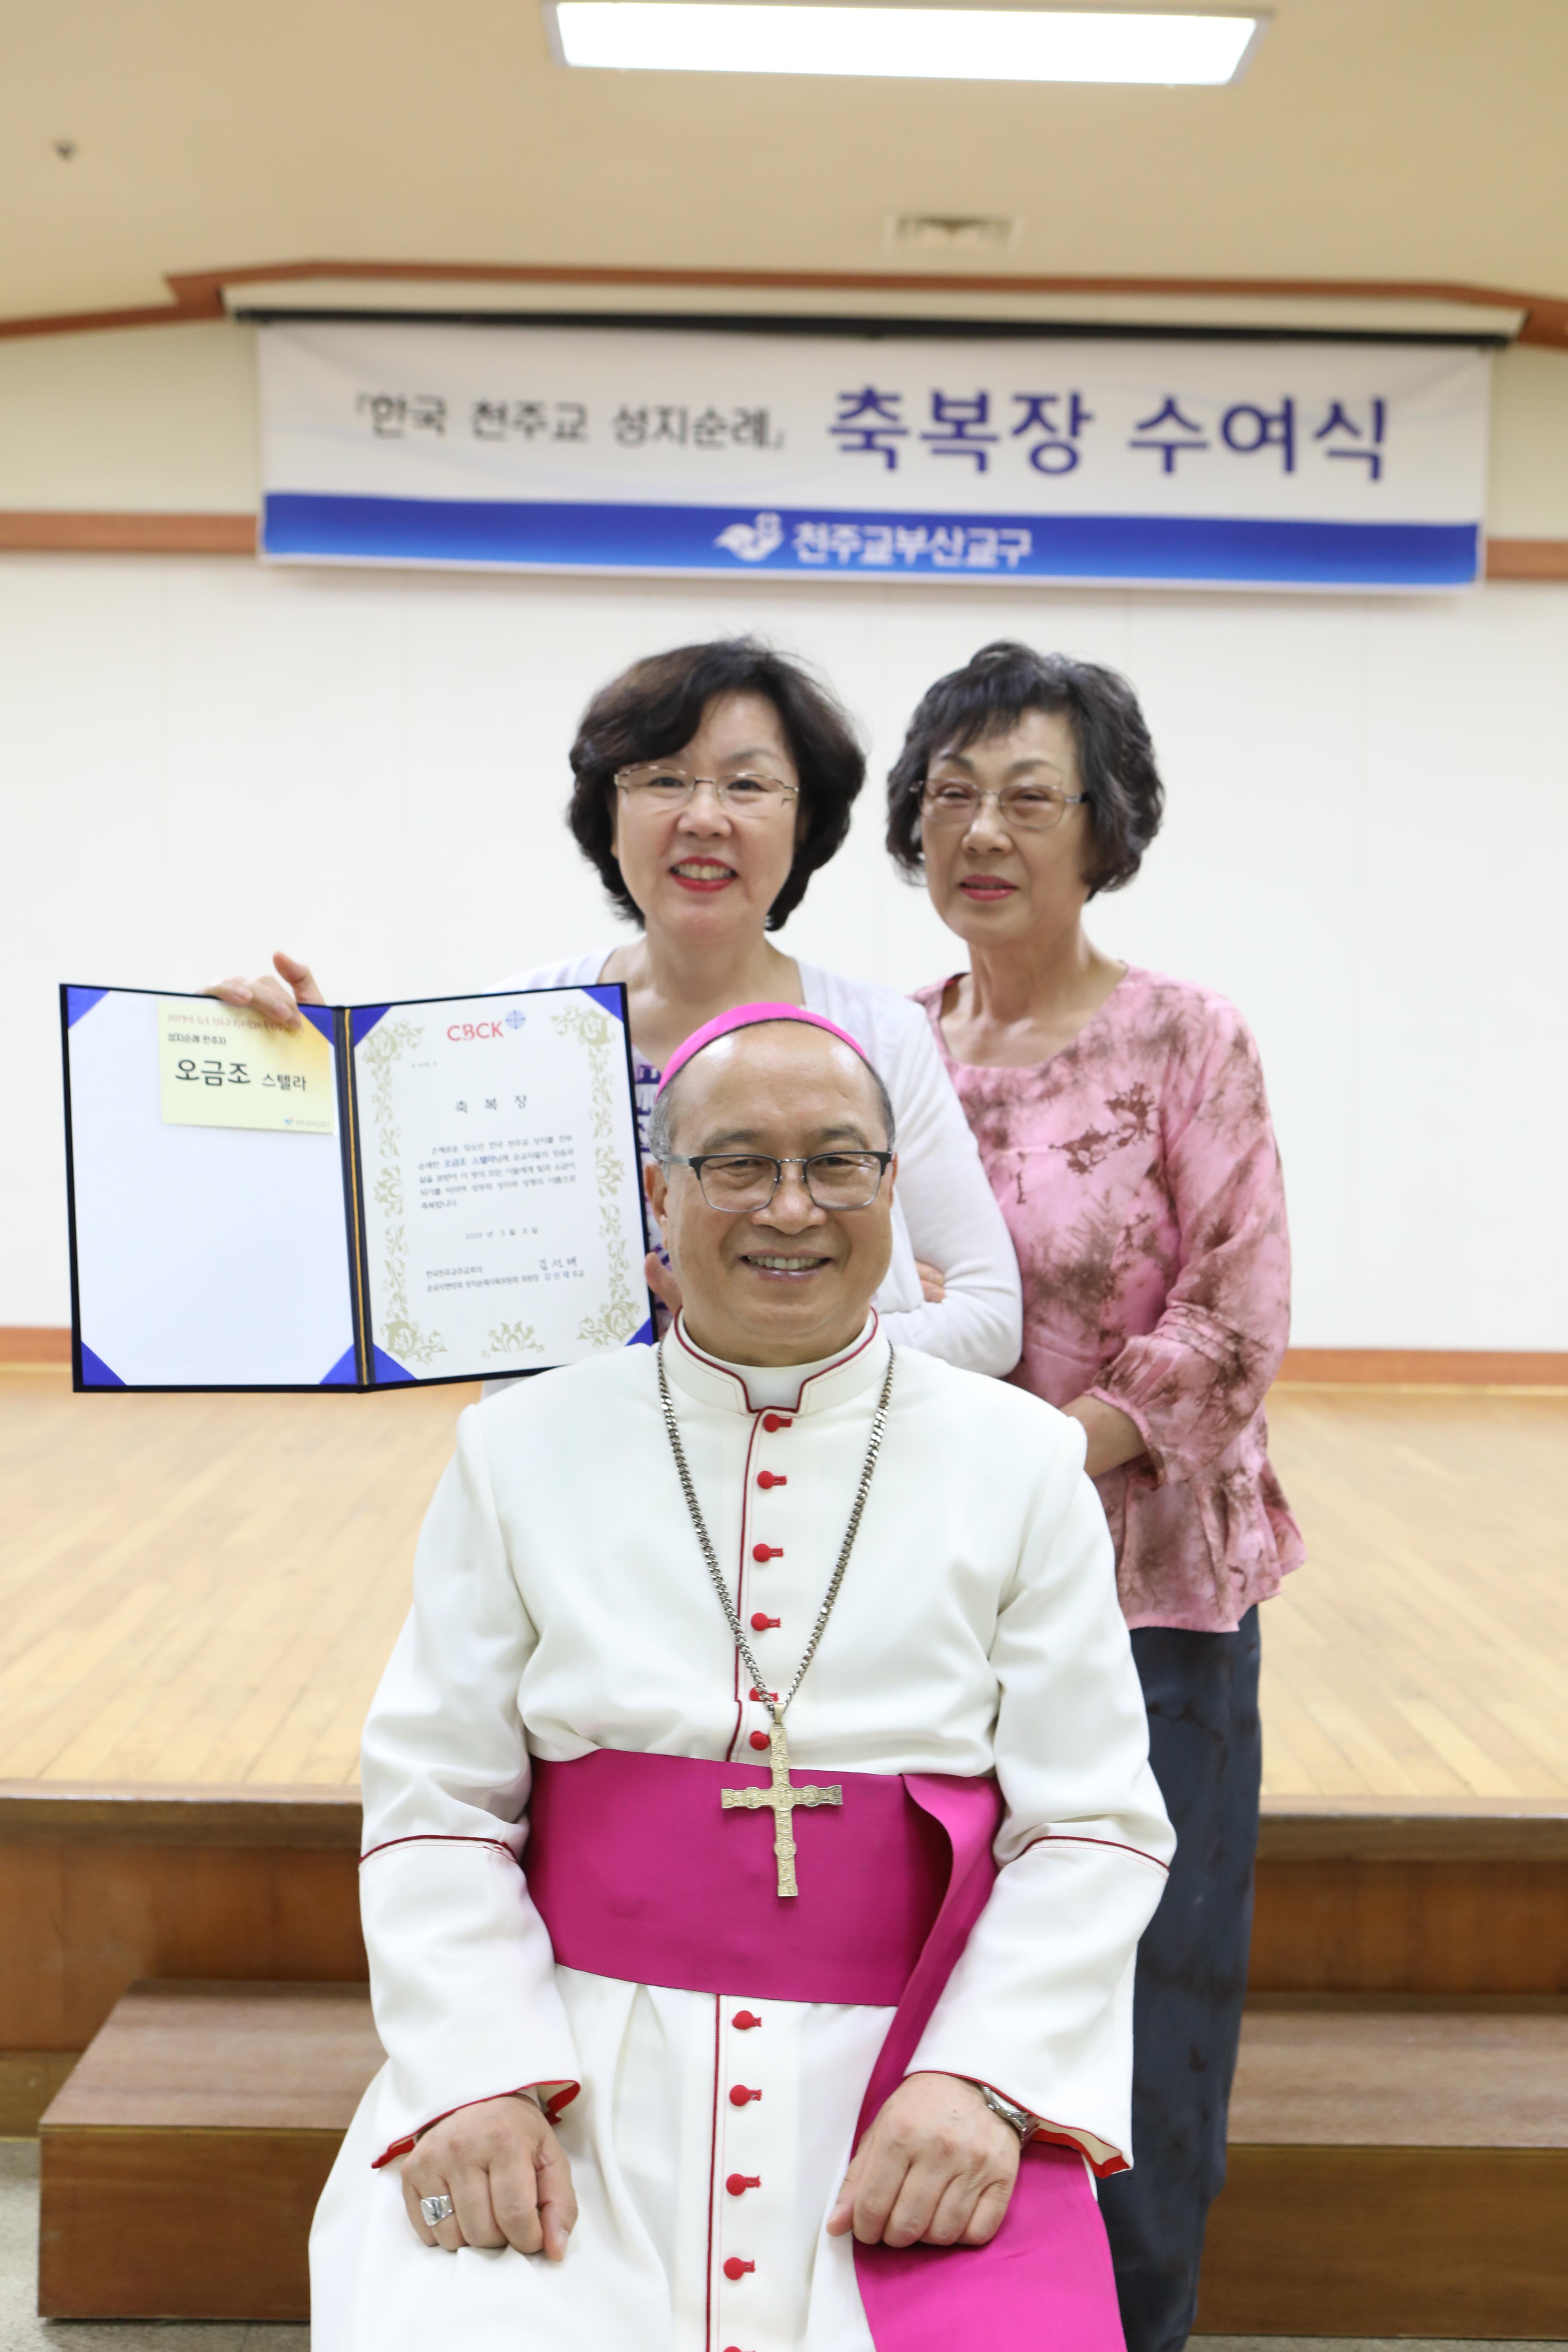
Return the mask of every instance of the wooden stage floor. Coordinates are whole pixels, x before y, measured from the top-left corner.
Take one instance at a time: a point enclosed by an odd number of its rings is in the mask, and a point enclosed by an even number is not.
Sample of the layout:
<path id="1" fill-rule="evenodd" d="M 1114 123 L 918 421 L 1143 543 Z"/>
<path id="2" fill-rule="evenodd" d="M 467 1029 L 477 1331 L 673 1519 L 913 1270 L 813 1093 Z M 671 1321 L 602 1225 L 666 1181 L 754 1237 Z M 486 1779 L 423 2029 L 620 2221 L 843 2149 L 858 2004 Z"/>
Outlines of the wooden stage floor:
<path id="1" fill-rule="evenodd" d="M 363 1715 L 405 1609 L 415 1537 L 468 1389 L 381 1397 L 72 1397 L 64 1371 L 31 1367 L 0 1373 L 0 1780 L 280 1785 L 353 1783 Z M 1506 1391 L 1279 1388 L 1270 1405 L 1275 1462 L 1309 1538 L 1310 1562 L 1264 1612 L 1266 1791 L 1280 1797 L 1553 1799 L 1568 1791 L 1568 1395 Z"/>

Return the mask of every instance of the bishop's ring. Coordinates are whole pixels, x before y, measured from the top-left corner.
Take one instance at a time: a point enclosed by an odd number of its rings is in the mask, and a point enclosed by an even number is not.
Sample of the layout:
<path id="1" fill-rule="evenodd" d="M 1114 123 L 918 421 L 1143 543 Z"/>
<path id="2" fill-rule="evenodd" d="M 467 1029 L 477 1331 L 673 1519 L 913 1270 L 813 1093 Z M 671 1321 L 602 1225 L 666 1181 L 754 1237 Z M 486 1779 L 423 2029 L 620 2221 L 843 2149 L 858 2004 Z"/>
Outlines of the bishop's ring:
<path id="1" fill-rule="evenodd" d="M 454 2217 L 454 2207 L 450 2197 L 443 2193 L 421 2198 L 420 2202 L 421 2213 L 427 2226 L 434 2230 L 440 2223 Z"/>

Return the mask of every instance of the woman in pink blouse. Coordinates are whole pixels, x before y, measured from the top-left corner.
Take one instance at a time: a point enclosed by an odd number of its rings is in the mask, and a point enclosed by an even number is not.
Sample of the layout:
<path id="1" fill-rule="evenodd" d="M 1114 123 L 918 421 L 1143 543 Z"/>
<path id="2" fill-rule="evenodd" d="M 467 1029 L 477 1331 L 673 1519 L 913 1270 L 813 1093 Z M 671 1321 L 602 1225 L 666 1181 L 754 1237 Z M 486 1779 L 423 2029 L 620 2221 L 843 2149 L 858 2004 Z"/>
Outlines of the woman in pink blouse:
<path id="1" fill-rule="evenodd" d="M 1120 1588 L 1149 1709 L 1152 1759 L 1181 1843 L 1166 1895 L 1140 1948 L 1135 1988 L 1134 2169 L 1101 2189 L 1130 2352 L 1178 2352 L 1193 2324 L 1206 2209 L 1224 2179 L 1226 2117 L 1245 1991 L 1260 1776 L 1258 1606 L 1302 1558 L 1301 1538 L 1268 1459 L 1263 1399 L 1285 1352 L 1289 1313 L 1289 1249 L 1280 1170 L 1255 1043 L 1236 1008 L 1207 989 L 1112 961 L 1083 931 L 1086 900 L 1131 879 L 1159 825 L 1163 795 L 1146 725 L 1127 682 L 1104 668 L 998 642 L 930 688 L 889 781 L 889 847 L 968 947 L 970 969 L 919 992 L 1010 1228 L 1023 1276 L 1026 1341 L 1013 1379 L 1079 1420 L 1116 1546 Z"/>

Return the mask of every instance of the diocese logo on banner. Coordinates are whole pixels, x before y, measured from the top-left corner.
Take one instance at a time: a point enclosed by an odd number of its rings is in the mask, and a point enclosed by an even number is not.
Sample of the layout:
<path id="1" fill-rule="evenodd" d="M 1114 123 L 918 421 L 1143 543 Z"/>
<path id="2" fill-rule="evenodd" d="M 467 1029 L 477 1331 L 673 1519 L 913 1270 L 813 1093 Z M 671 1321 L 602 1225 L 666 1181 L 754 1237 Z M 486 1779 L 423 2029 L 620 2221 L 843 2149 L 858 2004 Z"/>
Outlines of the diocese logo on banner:
<path id="1" fill-rule="evenodd" d="M 581 572 L 1412 589 L 1468 585 L 1480 572 L 1489 359 L 1471 346 L 1426 344 L 930 336 L 289 321 L 259 330 L 264 457 L 263 552 L 272 561 L 458 565 Z"/>

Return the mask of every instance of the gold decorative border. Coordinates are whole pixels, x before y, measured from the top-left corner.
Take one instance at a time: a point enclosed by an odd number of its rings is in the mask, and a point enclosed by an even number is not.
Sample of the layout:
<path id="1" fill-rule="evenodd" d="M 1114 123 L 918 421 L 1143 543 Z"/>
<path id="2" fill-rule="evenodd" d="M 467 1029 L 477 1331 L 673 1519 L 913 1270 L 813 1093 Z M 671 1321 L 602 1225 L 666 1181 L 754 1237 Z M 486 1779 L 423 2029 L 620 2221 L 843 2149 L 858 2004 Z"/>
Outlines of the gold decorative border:
<path id="1" fill-rule="evenodd" d="M 542 1345 L 532 1326 L 512 1322 L 500 1324 L 488 1335 L 485 1350 L 486 1360 L 511 1355 L 539 1354 L 542 1352 Z"/>
<path id="2" fill-rule="evenodd" d="M 393 1071 L 405 1051 L 420 1044 L 424 1031 L 409 1022 L 384 1018 L 358 1051 L 362 1063 L 369 1070 L 375 1137 L 380 1165 L 372 1195 L 386 1221 L 382 1245 L 384 1293 L 389 1313 L 380 1336 L 388 1352 L 401 1361 L 423 1368 L 448 1351 L 440 1333 L 423 1329 L 409 1315 L 407 1295 L 407 1245 L 399 1131 L 393 1099 Z"/>
<path id="3" fill-rule="evenodd" d="M 605 1255 L 610 1296 L 601 1314 L 583 1319 L 576 1337 L 598 1349 L 623 1346 L 646 1320 L 646 1308 L 637 1298 L 635 1270 L 627 1255 L 617 1199 L 625 1164 L 617 1140 L 616 1099 L 613 1076 L 623 1048 L 619 1024 L 581 996 L 551 1015 L 558 1035 L 575 1035 L 588 1055 L 595 1174 L 600 1205 L 599 1230 Z"/>

